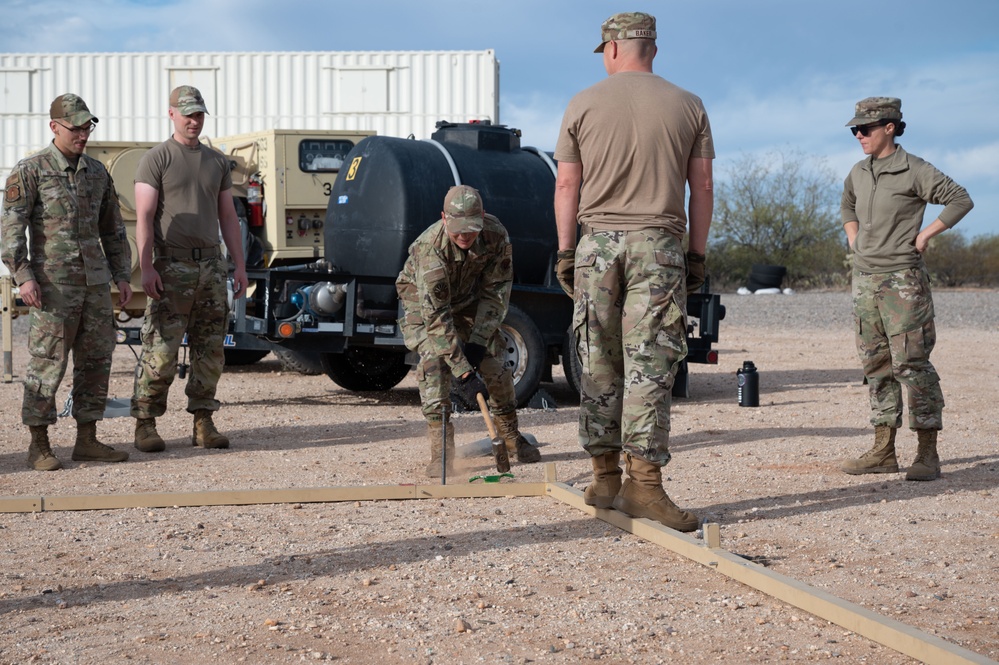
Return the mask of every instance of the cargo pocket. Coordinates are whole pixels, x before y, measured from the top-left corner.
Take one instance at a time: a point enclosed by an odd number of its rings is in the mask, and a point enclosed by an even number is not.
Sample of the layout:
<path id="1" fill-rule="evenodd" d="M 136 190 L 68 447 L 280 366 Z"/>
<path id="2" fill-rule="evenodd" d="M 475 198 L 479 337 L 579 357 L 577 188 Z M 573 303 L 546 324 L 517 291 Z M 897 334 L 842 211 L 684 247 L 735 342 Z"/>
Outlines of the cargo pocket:
<path id="1" fill-rule="evenodd" d="M 61 360 L 66 353 L 65 342 L 65 327 L 61 316 L 41 310 L 32 311 L 32 319 L 29 330 L 28 343 L 28 349 L 31 356 L 36 358 L 48 360 Z"/>
<path id="2" fill-rule="evenodd" d="M 912 330 L 907 331 L 894 336 L 896 348 L 901 348 L 905 361 L 908 365 L 914 362 L 927 361 L 935 345 L 936 340 L 935 323 L 931 320 Z"/>
<path id="3" fill-rule="evenodd" d="M 663 363 L 662 370 L 675 379 L 680 364 L 687 355 L 688 351 L 687 342 L 687 318 L 685 310 L 677 300 L 678 292 L 675 291 L 662 316 L 660 328 L 657 334 L 656 345 L 663 352 L 659 355 Z"/>
<path id="4" fill-rule="evenodd" d="M 588 289 L 583 288 L 581 297 L 574 298 L 574 305 L 572 335 L 573 349 L 581 367 L 586 373 L 590 372 L 588 345 L 589 339 L 587 326 L 590 294 Z M 590 252 L 577 258 L 575 265 L 576 273 L 576 283 L 577 293 L 580 293 L 580 284 L 590 280 L 590 273 L 596 264 L 597 258 L 596 253 Z"/>

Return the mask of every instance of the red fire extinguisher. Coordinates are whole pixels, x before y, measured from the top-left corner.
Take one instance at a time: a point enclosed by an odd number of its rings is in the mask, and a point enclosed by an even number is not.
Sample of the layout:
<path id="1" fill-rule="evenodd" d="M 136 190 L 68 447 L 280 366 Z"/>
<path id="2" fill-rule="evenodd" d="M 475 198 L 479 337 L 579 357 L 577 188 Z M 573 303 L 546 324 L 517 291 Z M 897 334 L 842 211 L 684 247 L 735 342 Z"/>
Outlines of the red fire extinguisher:
<path id="1" fill-rule="evenodd" d="M 248 223 L 250 227 L 261 227 L 264 225 L 263 204 L 263 188 L 259 176 L 255 175 L 251 177 L 247 187 L 247 202 L 249 206 L 249 216 Z"/>

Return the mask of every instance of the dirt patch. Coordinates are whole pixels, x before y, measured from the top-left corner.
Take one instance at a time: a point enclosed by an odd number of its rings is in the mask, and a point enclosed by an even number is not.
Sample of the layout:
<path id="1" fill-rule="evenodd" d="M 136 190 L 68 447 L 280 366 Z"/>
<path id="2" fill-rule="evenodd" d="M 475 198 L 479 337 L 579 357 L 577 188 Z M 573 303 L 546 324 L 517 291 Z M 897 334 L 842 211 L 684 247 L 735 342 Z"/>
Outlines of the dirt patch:
<path id="1" fill-rule="evenodd" d="M 559 663 L 790 662 L 908 663 L 914 660 L 771 598 L 547 497 L 390 501 L 0 514 L 0 663 L 297 663 L 305 661 L 355 663 Z M 939 341 L 933 359 L 941 374 L 947 406 L 940 445 L 944 478 L 930 483 L 905 482 L 903 469 L 914 457 L 915 435 L 899 432 L 901 474 L 851 477 L 838 472 L 839 459 L 865 451 L 873 437 L 844 294 L 810 294 L 774 298 L 726 296 L 719 366 L 693 366 L 690 399 L 675 400 L 668 490 L 679 505 L 721 525 L 722 546 L 771 569 L 986 656 L 999 660 L 999 458 L 994 399 L 999 392 L 999 331 L 992 322 L 944 316 L 962 294 L 937 293 Z M 98 427 L 102 440 L 130 451 L 132 459 L 118 466 L 70 462 L 74 424 L 63 418 L 50 432 L 66 470 L 46 474 L 25 468 L 27 437 L 19 417 L 21 383 L 0 384 L 0 495 L 39 496 L 423 483 L 427 451 L 414 378 L 388 393 L 358 394 L 339 389 L 325 377 L 284 373 L 270 356 L 256 365 L 228 370 L 221 384 L 218 425 L 235 443 L 226 452 L 193 449 L 181 384 L 174 385 L 168 414 L 158 422 L 168 450 L 143 454 L 130 447 L 134 420 L 110 418 Z M 577 402 L 561 375 L 548 389 L 559 408 L 521 411 L 522 426 L 541 441 L 544 461 L 556 463 L 559 479 L 582 489 L 589 481 L 591 465 L 576 443 Z M 750 359 L 760 370 L 761 407 L 738 407 L 735 371 Z M 130 349 L 116 350 L 111 395 L 129 397 L 134 359 Z M 456 415 L 459 446 L 486 436 L 479 414 Z M 489 457 L 461 460 L 455 483 L 491 470 Z M 15 327 L 15 374 L 26 368 L 23 319 Z M 541 467 L 513 464 L 516 481 L 542 481 Z M 997 313 L 999 293 L 977 292 L 967 297 Z"/>

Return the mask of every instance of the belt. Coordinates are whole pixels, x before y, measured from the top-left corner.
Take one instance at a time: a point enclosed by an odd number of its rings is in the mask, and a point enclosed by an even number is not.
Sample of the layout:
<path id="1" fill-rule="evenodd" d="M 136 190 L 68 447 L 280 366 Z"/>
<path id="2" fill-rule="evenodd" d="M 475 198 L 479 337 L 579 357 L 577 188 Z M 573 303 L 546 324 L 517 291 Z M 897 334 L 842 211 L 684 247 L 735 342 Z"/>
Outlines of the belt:
<path id="1" fill-rule="evenodd" d="M 662 235 L 673 235 L 669 230 L 664 227 L 658 226 L 648 226 L 640 228 L 623 228 L 607 226 L 593 226 L 587 223 L 583 223 L 579 224 L 581 235 L 590 235 L 598 232 L 613 233 L 625 232 L 623 233 L 639 232 L 656 233 Z"/>
<path id="2" fill-rule="evenodd" d="M 221 251 L 219 246 L 199 248 L 178 248 L 168 247 L 156 249 L 156 253 L 159 258 L 169 258 L 183 260 L 191 260 L 198 261 L 212 259 L 221 255 Z"/>

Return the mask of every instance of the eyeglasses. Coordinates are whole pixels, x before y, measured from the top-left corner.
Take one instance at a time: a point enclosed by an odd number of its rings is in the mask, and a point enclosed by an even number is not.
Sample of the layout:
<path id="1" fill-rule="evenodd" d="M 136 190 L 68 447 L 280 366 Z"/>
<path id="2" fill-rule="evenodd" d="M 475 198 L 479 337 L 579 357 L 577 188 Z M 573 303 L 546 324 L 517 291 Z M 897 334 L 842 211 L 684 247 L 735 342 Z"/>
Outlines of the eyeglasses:
<path id="1" fill-rule="evenodd" d="M 888 125 L 893 123 L 893 121 L 885 121 L 883 120 L 878 122 L 870 124 L 858 126 L 853 126 L 849 127 L 851 136 L 855 136 L 858 132 L 864 137 L 868 137 L 874 128 Z"/>
<path id="2" fill-rule="evenodd" d="M 93 132 L 96 127 L 96 123 L 91 122 L 83 126 L 70 126 L 57 122 L 55 123 L 74 134 L 89 134 Z"/>

